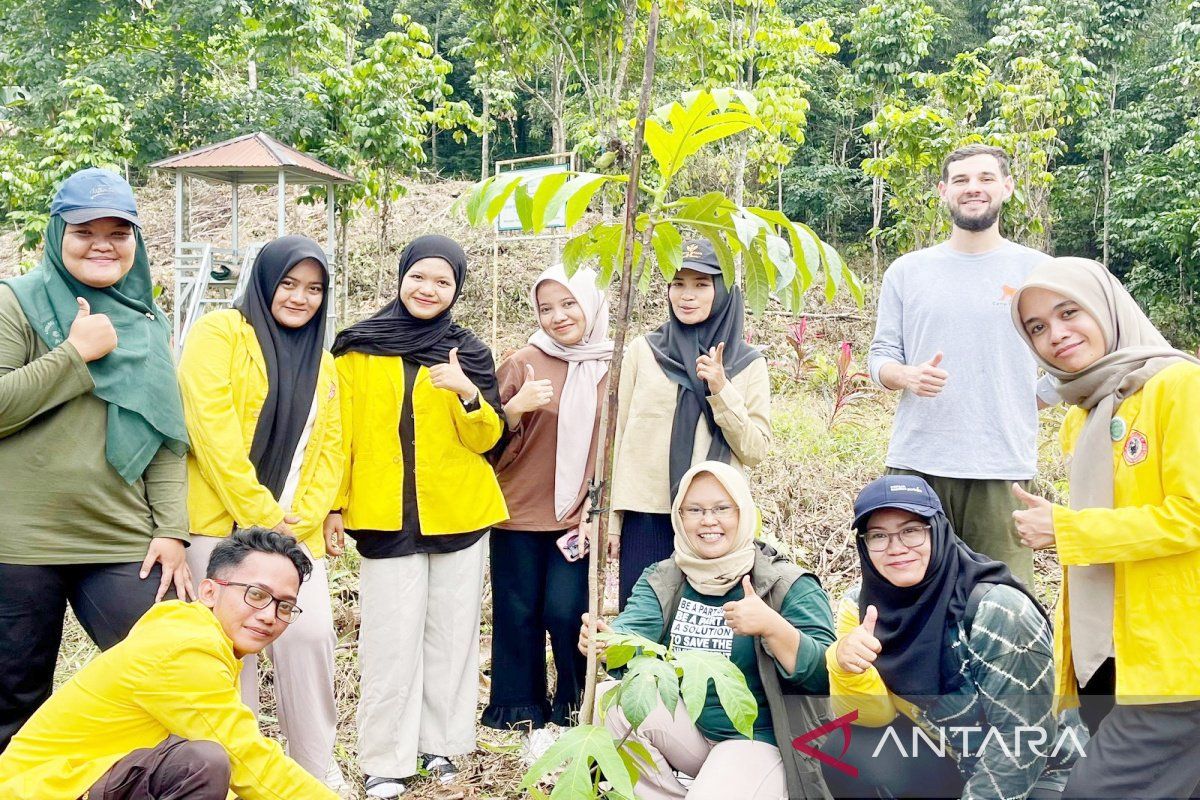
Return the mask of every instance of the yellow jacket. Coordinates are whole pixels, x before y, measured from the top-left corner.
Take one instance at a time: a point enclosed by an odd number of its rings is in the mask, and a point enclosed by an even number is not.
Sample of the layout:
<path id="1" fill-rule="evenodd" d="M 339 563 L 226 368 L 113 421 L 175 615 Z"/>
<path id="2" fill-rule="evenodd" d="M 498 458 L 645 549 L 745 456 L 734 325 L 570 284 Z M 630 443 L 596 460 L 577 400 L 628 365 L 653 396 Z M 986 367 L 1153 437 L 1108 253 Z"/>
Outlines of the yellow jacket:
<path id="1" fill-rule="evenodd" d="M 269 392 L 265 360 L 252 327 L 236 309 L 205 314 L 190 332 L 178 368 L 187 428 L 191 441 L 188 457 L 188 513 L 192 533 L 213 536 L 228 536 L 234 527 L 276 526 L 285 513 L 268 489 L 260 484 L 249 455 L 260 411 Z M 290 511 L 302 519 L 292 530 L 318 559 L 324 556 L 323 522 L 334 504 L 341 481 L 344 463 L 336 370 L 332 356 L 324 351 L 316 389 L 317 413 L 302 463 L 299 484 Z"/>
<path id="2" fill-rule="evenodd" d="M 279 744 L 262 736 L 253 715 L 241 700 L 237 685 L 240 663 L 212 610 L 200 604 L 169 601 L 151 607 L 123 642 L 93 659 L 49 699 L 15 737 L 0 758 L 0 796 L 6 800 L 76 800 L 118 761 L 136 749 L 155 747 L 171 734 L 190 740 L 208 740 L 225 747 L 232 766 L 231 789 L 244 800 L 337 800 L 337 795 L 285 756 Z"/>
<path id="3" fill-rule="evenodd" d="M 467 412 L 455 392 L 432 386 L 427 367 L 421 366 L 411 393 L 416 437 L 414 447 L 419 519 L 423 535 L 464 533 L 484 529 L 509 517 L 496 476 L 484 456 L 500 439 L 503 425 L 496 411 L 481 398 L 477 409 Z M 350 352 L 335 359 L 341 388 L 341 405 L 347 466 L 341 492 L 335 506 L 343 509 L 345 527 L 356 530 L 401 531 L 404 470 L 399 430 L 405 383 L 402 358 Z"/>
<path id="4" fill-rule="evenodd" d="M 1114 639 L 1118 703 L 1137 704 L 1200 699 L 1200 633 L 1196 630 L 1200 614 L 1200 445 L 1200 366 L 1183 362 L 1161 371 L 1121 404 L 1114 418 L 1114 507 L 1076 510 L 1055 505 L 1053 514 L 1057 551 L 1063 565 L 1113 564 L 1115 571 Z M 1070 642 L 1066 579 L 1065 574 L 1055 624 L 1056 691 L 1067 708 L 1078 704 Z M 1064 452 L 1069 457 L 1087 414 L 1077 406 L 1067 414 L 1060 435 Z"/>

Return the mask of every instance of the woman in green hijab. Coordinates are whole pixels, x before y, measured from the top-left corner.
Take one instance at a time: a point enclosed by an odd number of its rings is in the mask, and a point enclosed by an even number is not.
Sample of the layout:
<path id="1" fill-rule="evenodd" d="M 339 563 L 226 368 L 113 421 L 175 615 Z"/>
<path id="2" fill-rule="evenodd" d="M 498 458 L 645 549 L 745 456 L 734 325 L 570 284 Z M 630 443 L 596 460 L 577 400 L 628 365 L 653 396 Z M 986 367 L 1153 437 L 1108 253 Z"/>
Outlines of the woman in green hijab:
<path id="1" fill-rule="evenodd" d="M 53 200 L 41 265 L 24 276 L 0 281 L 0 536 L 0 750 L 50 693 L 67 603 L 101 650 L 117 644 L 152 603 L 167 597 L 190 598 L 191 584 L 184 553 L 187 542 L 185 428 L 169 343 L 169 325 L 153 298 L 153 285 L 132 191 L 122 178 L 106 170 L 87 169 L 66 179 Z"/>

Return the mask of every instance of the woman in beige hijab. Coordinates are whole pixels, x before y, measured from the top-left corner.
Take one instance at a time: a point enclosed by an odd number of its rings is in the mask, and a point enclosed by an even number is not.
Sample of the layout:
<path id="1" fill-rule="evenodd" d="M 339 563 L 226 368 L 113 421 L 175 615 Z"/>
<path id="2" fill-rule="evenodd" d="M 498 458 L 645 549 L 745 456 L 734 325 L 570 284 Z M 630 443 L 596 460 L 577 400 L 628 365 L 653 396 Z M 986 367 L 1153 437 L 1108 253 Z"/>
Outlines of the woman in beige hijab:
<path id="1" fill-rule="evenodd" d="M 714 460 L 693 465 L 683 476 L 673 504 L 674 555 L 645 569 L 622 612 L 611 624 L 611 630 L 637 634 L 681 651 L 715 653 L 730 659 L 742 673 L 758 704 L 753 741 L 736 732 L 711 683 L 702 713 L 693 723 L 682 703 L 670 710 L 660 704 L 633 733 L 618 708 L 609 709 L 605 721 L 615 738 L 629 736 L 648 749 L 656 767 L 639 776 L 635 795 L 641 800 L 676 798 L 736 800 L 779 800 L 783 798 L 827 796 L 817 763 L 789 746 L 793 738 L 809 730 L 823 696 L 784 702 L 784 695 L 827 695 L 829 683 L 823 652 L 834 639 L 831 605 L 817 578 L 755 539 L 762 523 L 744 474 L 737 468 Z M 587 651 L 588 619 L 585 613 L 579 649 Z M 696 778 L 688 788 L 678 780 L 674 770 Z M 616 684 L 601 685 L 598 695 Z"/>
<path id="2" fill-rule="evenodd" d="M 1117 280 L 1099 263 L 1081 258 L 1055 258 L 1037 265 L 1012 301 L 1014 325 L 1032 349 L 1041 367 L 1059 381 L 1061 397 L 1071 406 L 1060 433 L 1070 477 L 1070 506 L 1057 505 L 1013 487 L 1027 509 L 1014 512 L 1018 534 L 1033 549 L 1056 548 L 1064 570 L 1055 634 L 1056 695 L 1070 707 L 1083 700 L 1082 715 L 1094 735 L 1070 777 L 1063 797 L 1191 797 L 1200 782 L 1200 663 L 1200 499 L 1200 360 L 1171 347 Z"/>

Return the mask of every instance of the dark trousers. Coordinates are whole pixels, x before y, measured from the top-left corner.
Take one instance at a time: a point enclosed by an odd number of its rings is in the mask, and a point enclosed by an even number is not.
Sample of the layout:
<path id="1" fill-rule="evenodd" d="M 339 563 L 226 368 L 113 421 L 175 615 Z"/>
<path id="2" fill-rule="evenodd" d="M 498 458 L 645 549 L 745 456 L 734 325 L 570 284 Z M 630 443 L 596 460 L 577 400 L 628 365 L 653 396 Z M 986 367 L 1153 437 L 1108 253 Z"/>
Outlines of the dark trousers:
<path id="1" fill-rule="evenodd" d="M 483 725 L 503 730 L 514 727 L 541 728 L 548 722 L 570 726 L 572 713 L 578 710 L 585 681 L 586 661 L 577 648 L 582 613 L 587 611 L 588 559 L 568 563 L 555 542 L 564 531 L 544 532 L 509 531 L 496 528 L 491 532 L 490 550 L 493 603 L 492 676 L 490 700 L 481 720 Z M 548 700 L 545 635 L 549 634 L 557 678 L 553 701 Z"/>
<path id="2" fill-rule="evenodd" d="M 1086 686 L 1079 687 L 1080 715 L 1088 730 L 1090 736 L 1095 736 L 1103 720 L 1115 706 L 1115 659 L 1109 658 L 1103 662 L 1089 680 Z"/>
<path id="3" fill-rule="evenodd" d="M 1179 799 L 1200 797 L 1200 701 L 1138 705 L 1113 705 L 1085 747 L 1085 756 L 1075 762 L 1063 793 L 1064 798 Z"/>
<path id="4" fill-rule="evenodd" d="M 671 556 L 674 550 L 674 534 L 669 513 L 664 514 L 623 511 L 622 515 L 621 546 L 619 558 L 619 607 L 623 609 L 637 581 L 647 567 Z"/>
<path id="5" fill-rule="evenodd" d="M 161 580 L 161 566 L 156 563 L 146 580 L 139 579 L 140 562 L 116 564 L 50 566 L 0 564 L 0 751 L 46 699 L 50 696 L 68 602 L 91 640 L 103 651 L 120 642 L 143 614 L 152 606 Z"/>
<path id="6" fill-rule="evenodd" d="M 831 794 L 839 800 L 866 798 L 960 798 L 966 785 L 954 759 L 947 753 L 944 757 L 924 744 L 913 748 L 913 722 L 900 715 L 888 726 L 873 728 L 854 725 L 850 729 L 850 746 L 842 756 L 843 737 L 837 732 L 828 737 L 821 747 L 822 751 L 859 770 L 857 778 L 823 763 L 822 770 Z M 1061 797 L 1057 790 L 1037 788 L 1026 797 L 1047 800 Z M 879 746 L 889 727 L 893 729 L 904 748 L 903 754 L 892 741 Z M 873 755 L 878 747 L 879 755 Z"/>
<path id="7" fill-rule="evenodd" d="M 176 736 L 171 736 L 156 747 L 134 751 L 111 768 L 89 791 L 88 800 L 225 800 L 230 789 L 231 766 L 229 756 L 221 745 L 208 741 L 189 741 Z"/>

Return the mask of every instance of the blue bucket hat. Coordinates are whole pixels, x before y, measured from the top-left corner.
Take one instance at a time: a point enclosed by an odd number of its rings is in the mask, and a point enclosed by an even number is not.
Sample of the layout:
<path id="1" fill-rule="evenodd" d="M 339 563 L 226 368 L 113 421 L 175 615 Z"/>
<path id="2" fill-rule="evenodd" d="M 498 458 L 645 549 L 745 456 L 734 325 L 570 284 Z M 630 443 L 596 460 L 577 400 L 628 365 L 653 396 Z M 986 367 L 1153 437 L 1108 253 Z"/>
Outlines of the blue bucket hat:
<path id="1" fill-rule="evenodd" d="M 944 510 L 937 495 L 927 482 L 919 476 L 903 475 L 886 475 L 869 483 L 859 494 L 854 505 L 855 518 L 852 527 L 859 532 L 871 513 L 884 508 L 896 508 L 914 513 L 926 519 Z"/>
<path id="2" fill-rule="evenodd" d="M 66 223 L 79 224 L 106 217 L 116 217 L 141 228 L 132 187 L 119 175 L 106 169 L 88 168 L 75 173 L 63 181 L 52 201 L 50 209 L 51 215 L 60 215 Z"/>

